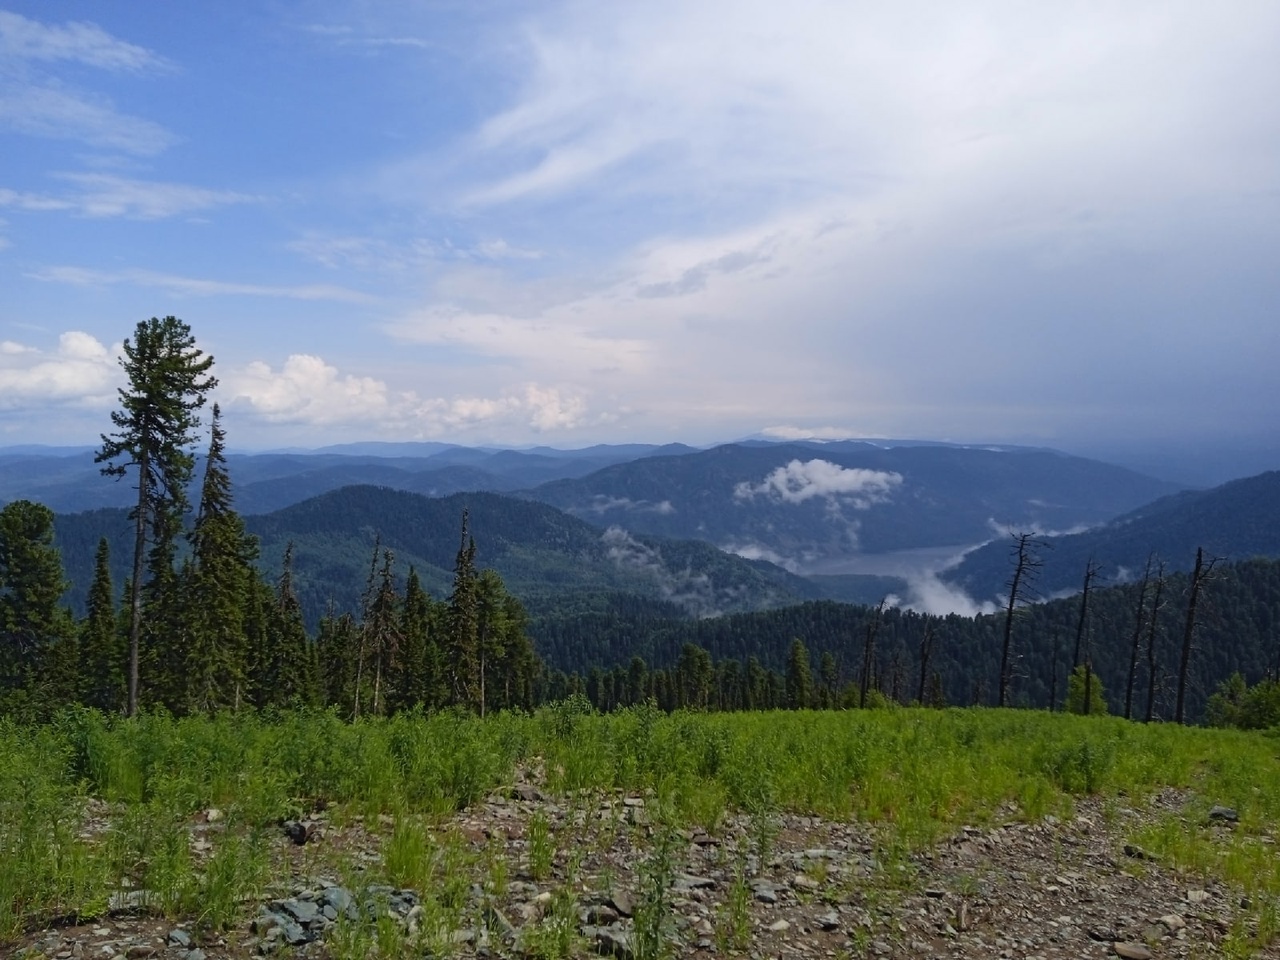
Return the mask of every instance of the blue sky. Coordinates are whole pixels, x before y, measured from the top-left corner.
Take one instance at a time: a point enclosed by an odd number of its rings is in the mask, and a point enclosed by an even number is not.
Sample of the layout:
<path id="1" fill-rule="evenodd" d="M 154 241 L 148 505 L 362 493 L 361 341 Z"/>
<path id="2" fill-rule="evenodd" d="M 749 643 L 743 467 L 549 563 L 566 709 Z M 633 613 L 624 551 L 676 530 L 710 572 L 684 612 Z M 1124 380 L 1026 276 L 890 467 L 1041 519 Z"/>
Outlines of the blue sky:
<path id="1" fill-rule="evenodd" d="M 92 442 L 109 426 L 120 342 L 146 316 L 179 315 L 214 357 L 232 445 L 263 448 L 371 438 L 571 446 L 598 441 L 711 442 L 751 434 L 897 436 L 1109 450 L 1176 440 L 1209 448 L 1277 451 L 1280 342 L 1280 5 L 1267 2 L 998 3 L 514 2 L 142 4 L 116 1 L 0 3 L 0 444 Z"/>

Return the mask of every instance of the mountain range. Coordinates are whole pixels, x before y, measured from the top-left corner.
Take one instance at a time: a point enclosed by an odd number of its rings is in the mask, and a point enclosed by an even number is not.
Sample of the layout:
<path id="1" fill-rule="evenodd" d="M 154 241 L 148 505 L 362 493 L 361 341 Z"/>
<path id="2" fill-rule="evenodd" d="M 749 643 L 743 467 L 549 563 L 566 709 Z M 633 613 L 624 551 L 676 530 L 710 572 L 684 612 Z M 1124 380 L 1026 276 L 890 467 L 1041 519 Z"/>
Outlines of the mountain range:
<path id="1" fill-rule="evenodd" d="M 1198 548 L 1208 556 L 1232 561 L 1280 556 L 1280 471 L 1270 471 L 1259 475 L 1235 480 L 1209 490 L 1182 491 L 1123 514 L 1098 527 L 1070 535 L 1040 537 L 1042 545 L 1036 552 L 1041 565 L 1034 584 L 1041 596 L 1049 597 L 1080 590 L 1087 562 L 1093 561 L 1098 566 L 1100 582 L 1122 583 L 1141 577 L 1149 556 L 1165 563 L 1167 571 L 1190 571 Z M 1009 538 L 1000 538 L 967 554 L 959 565 L 943 574 L 946 580 L 974 597 L 986 599 L 1008 594 L 1005 585 L 1010 573 Z"/>
<path id="2" fill-rule="evenodd" d="M 447 590 L 463 505 L 471 507 L 482 561 L 495 567 L 517 594 L 536 602 L 553 594 L 621 593 L 674 604 L 688 616 L 761 609 L 817 598 L 873 603 L 887 594 L 916 597 L 911 587 L 941 570 L 948 588 L 988 602 L 1000 596 L 1009 572 L 1008 531 L 1034 530 L 1046 544 L 1038 586 L 1044 597 L 1076 590 L 1089 556 L 1097 560 L 1108 583 L 1135 576 L 1153 550 L 1174 569 L 1186 569 L 1200 545 L 1214 557 L 1280 556 L 1280 474 L 1270 472 L 1205 491 L 1190 490 L 1105 463 L 1037 448 L 964 446 L 899 441 L 777 442 L 749 441 L 706 449 L 635 444 L 568 450 L 475 449 L 435 443 L 345 445 L 312 452 L 287 451 L 230 456 L 236 505 L 262 540 L 264 568 L 277 570 L 286 542 L 295 541 L 296 563 L 313 611 L 331 601 L 349 607 L 363 587 L 376 534 L 435 591 Z M 100 477 L 90 449 L 0 449 L 0 503 L 25 496 L 54 507 L 76 599 L 89 578 L 76 570 L 77 557 L 90 558 L 100 531 L 116 541 L 128 527 L 123 513 L 133 495 L 128 483 Z"/>

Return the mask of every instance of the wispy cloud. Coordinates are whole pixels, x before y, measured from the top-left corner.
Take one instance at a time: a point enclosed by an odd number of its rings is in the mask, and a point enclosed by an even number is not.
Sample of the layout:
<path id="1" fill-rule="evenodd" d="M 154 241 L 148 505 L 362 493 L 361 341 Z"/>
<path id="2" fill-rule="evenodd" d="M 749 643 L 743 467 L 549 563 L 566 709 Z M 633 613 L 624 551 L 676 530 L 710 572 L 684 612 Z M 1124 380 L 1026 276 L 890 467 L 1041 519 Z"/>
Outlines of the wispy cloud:
<path id="1" fill-rule="evenodd" d="M 146 48 L 120 40 L 91 22 L 72 22 L 56 25 L 39 22 L 9 11 L 0 11 L 0 57 L 32 61 L 71 61 L 110 70 L 138 71 L 170 68 L 168 61 Z"/>
<path id="2" fill-rule="evenodd" d="M 7 11 L 0 11 L 0 125 L 27 136 L 74 140 L 136 156 L 154 156 L 172 145 L 177 138 L 158 123 L 119 111 L 106 95 L 78 89 L 59 76 L 58 67 L 66 63 L 86 65 L 108 71 L 138 74 L 173 71 L 171 62 L 143 47 L 116 38 L 98 26 L 89 22 L 45 23 Z"/>
<path id="3" fill-rule="evenodd" d="M 261 198 L 232 191 L 214 190 L 183 184 L 140 180 L 99 173 L 63 173 L 54 175 L 79 189 L 62 197 L 0 189 L 0 205 L 35 211 L 72 211 L 82 216 L 94 218 L 121 217 L 146 220 L 161 219 L 231 204 L 258 202 Z"/>
<path id="4" fill-rule="evenodd" d="M 176 142 L 176 137 L 160 125 L 149 120 L 119 112 L 107 98 L 89 93 L 78 93 L 50 84 L 9 82 L 0 86 L 0 124 L 23 134 L 47 138 L 80 140 L 93 146 L 113 149 L 143 157 L 158 154 Z"/>
<path id="5" fill-rule="evenodd" d="M 32 278 L 43 281 L 81 286 L 100 286 L 122 284 L 164 289 L 179 294 L 194 296 L 216 296 L 225 295 L 271 297 L 304 300 L 368 303 L 376 302 L 377 298 L 362 292 L 331 285 L 276 286 L 233 282 L 187 277 L 140 269 L 132 269 L 112 272 L 69 266 L 52 266 L 29 273 Z"/>

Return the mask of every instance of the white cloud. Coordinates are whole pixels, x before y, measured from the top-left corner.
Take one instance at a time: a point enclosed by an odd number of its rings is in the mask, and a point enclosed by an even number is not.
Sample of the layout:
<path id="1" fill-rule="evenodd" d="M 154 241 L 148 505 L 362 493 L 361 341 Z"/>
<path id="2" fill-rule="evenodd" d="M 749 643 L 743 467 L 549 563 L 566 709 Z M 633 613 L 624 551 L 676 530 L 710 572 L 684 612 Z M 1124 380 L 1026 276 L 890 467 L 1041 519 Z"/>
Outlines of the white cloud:
<path id="1" fill-rule="evenodd" d="M 177 294 L 193 296 L 213 296 L 226 295 L 276 297 L 308 301 L 312 300 L 357 303 L 373 302 L 375 298 L 365 293 L 331 285 L 316 284 L 299 286 L 280 286 L 238 283 L 180 276 L 146 270 L 134 269 L 111 272 L 68 266 L 52 266 L 35 271 L 28 275 L 37 280 L 81 286 L 100 286 L 124 284 L 165 289 Z"/>
<path id="2" fill-rule="evenodd" d="M 734 495 L 737 499 L 749 499 L 760 496 L 798 505 L 815 497 L 839 500 L 858 509 L 869 509 L 873 504 L 886 501 L 894 489 L 902 483 L 902 477 L 899 473 L 853 468 L 845 468 L 821 459 L 815 459 L 803 462 L 797 459 L 773 470 L 761 483 L 741 482 L 735 486 Z"/>
<path id="3" fill-rule="evenodd" d="M 677 511 L 669 500 L 664 500 L 657 502 L 646 500 L 636 500 L 626 497 L 616 497 L 604 495 L 595 495 L 590 504 L 585 507 L 573 510 L 579 513 L 589 513 L 598 515 L 617 510 L 630 512 L 651 513 L 662 515 L 672 515 Z"/>
<path id="4" fill-rule="evenodd" d="M 766 426 L 760 431 L 763 436 L 779 440 L 809 440 L 832 441 L 866 438 L 867 434 L 841 427 L 831 426 L 810 428 L 787 425 Z"/>
<path id="5" fill-rule="evenodd" d="M 115 38 L 94 23 L 71 21 L 63 25 L 52 25 L 39 22 L 9 11 L 0 11 L 0 56 L 21 60 L 44 61 L 72 61 L 110 70 L 137 71 L 169 67 L 167 61 L 147 49 Z"/>
<path id="6" fill-rule="evenodd" d="M 892 595 L 885 600 L 890 607 L 901 607 L 936 616 L 955 614 L 968 617 L 994 613 L 997 608 L 995 602 L 977 602 L 962 590 L 944 582 L 933 571 L 924 571 L 908 577 L 908 590 L 905 598 Z"/>
<path id="7" fill-rule="evenodd" d="M 73 211 L 83 216 L 94 218 L 122 217 L 147 220 L 161 219 L 229 204 L 255 202 L 260 198 L 235 192 L 213 190 L 181 184 L 129 179 L 106 174 L 66 173 L 54 175 L 79 187 L 78 192 L 58 197 L 0 189 L 0 206 L 10 206 L 31 211 Z"/>
<path id="8" fill-rule="evenodd" d="M 302 353 L 289 356 L 278 371 L 260 360 L 223 376 L 220 393 L 229 397 L 228 408 L 268 423 L 296 425 L 307 428 L 338 426 L 360 427 L 382 436 L 431 438 L 470 431 L 499 431 L 513 427 L 537 433 L 573 429 L 588 421 L 586 398 L 554 387 L 529 384 L 511 389 L 496 397 L 422 397 L 413 391 L 395 391 L 379 378 L 346 374 L 319 357 Z"/>
<path id="9" fill-rule="evenodd" d="M 107 406 L 115 399 L 115 388 L 121 377 L 114 352 L 88 333 L 70 330 L 60 335 L 56 350 L 49 352 L 11 341 L 0 341 L 0 409 L 12 410 L 25 409 L 37 410 L 44 405 Z"/>
<path id="10" fill-rule="evenodd" d="M 48 138 L 80 140 L 94 146 L 108 148 L 135 155 L 148 156 L 160 153 L 176 142 L 176 138 L 160 125 L 148 120 L 118 112 L 110 101 L 102 97 L 72 92 L 57 86 L 35 83 L 22 83 L 0 86 L 0 126 L 6 125 L 23 134 Z"/>
<path id="11" fill-rule="evenodd" d="M 663 598 L 680 606 L 695 617 L 712 617 L 720 615 L 725 609 L 741 603 L 745 598 L 734 588 L 717 588 L 706 573 L 694 573 L 690 568 L 680 569 L 672 568 L 663 557 L 660 550 L 636 539 L 619 526 L 610 526 L 601 537 L 606 547 L 606 555 L 617 567 L 644 575 L 657 585 Z"/>
<path id="12" fill-rule="evenodd" d="M 68 181 L 80 188 L 79 194 L 72 198 L 77 210 L 88 217 L 125 217 L 141 219 L 159 219 L 231 204 L 258 202 L 261 198 L 232 191 L 207 189 L 186 184 L 129 179 L 105 174 L 59 174 L 61 179 Z"/>
<path id="13" fill-rule="evenodd" d="M 720 547 L 724 551 L 741 557 L 748 560 L 765 560 L 793 573 L 799 573 L 801 569 L 800 563 L 793 558 L 787 557 L 766 546 L 756 543 L 730 543 Z"/>
<path id="14" fill-rule="evenodd" d="M 642 338 L 616 335 L 610 331 L 619 318 L 605 316 L 578 302 L 557 305 L 528 317 L 467 311 L 458 308 L 440 307 L 416 312 L 386 325 L 387 332 L 402 341 L 460 348 L 488 357 L 513 358 L 546 368 L 582 373 L 597 370 L 634 373 L 648 367 L 654 356 L 653 345 Z"/>

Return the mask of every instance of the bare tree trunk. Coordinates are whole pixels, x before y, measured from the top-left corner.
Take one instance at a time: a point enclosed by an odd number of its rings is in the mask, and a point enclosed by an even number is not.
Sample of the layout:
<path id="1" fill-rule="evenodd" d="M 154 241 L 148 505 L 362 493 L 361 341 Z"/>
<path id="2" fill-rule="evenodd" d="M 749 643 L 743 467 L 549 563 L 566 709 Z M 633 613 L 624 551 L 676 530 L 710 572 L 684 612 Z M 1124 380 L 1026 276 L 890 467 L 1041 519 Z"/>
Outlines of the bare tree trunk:
<path id="1" fill-rule="evenodd" d="M 1160 561 L 1157 568 L 1157 576 L 1148 630 L 1146 655 L 1148 670 L 1148 686 L 1146 710 L 1144 721 L 1151 724 L 1154 718 L 1154 703 L 1157 678 L 1156 643 L 1159 613 L 1162 605 L 1162 596 L 1166 581 L 1164 571 L 1164 562 Z"/>
<path id="2" fill-rule="evenodd" d="M 874 615 L 867 627 L 864 644 L 863 668 L 860 686 L 860 697 L 859 704 L 860 708 L 865 708 L 874 660 L 875 639 L 880 627 L 881 618 L 886 601 L 882 599 L 876 610 Z"/>
<path id="3" fill-rule="evenodd" d="M 1039 544 L 1032 533 L 1025 532 L 1014 535 L 1015 570 L 1008 584 L 1010 592 L 1006 609 L 998 692 L 998 706 L 1005 707 L 1008 702 L 1008 693 L 1012 678 L 1011 645 L 1013 618 L 1017 605 L 1026 600 L 1030 590 L 1030 583 L 1041 563 L 1033 554 L 1033 547 Z"/>
<path id="4" fill-rule="evenodd" d="M 931 656 L 934 639 L 934 627 L 931 619 L 926 624 L 924 635 L 920 647 L 920 668 L 918 702 L 923 706 L 925 702 L 926 682 L 929 662 Z"/>
<path id="5" fill-rule="evenodd" d="M 1136 607 L 1133 632 L 1131 639 L 1131 653 L 1127 680 L 1124 716 L 1126 720 L 1132 719 L 1132 702 L 1137 666 L 1140 642 L 1145 614 L 1145 602 L 1149 585 L 1151 569 L 1154 555 L 1149 555 L 1144 571 L 1144 575 L 1141 584 Z"/>
<path id="6" fill-rule="evenodd" d="M 1051 713 L 1056 712 L 1058 672 L 1060 648 L 1060 635 L 1056 629 L 1053 634 L 1053 641 L 1051 665 L 1051 674 L 1049 708 Z"/>
<path id="7" fill-rule="evenodd" d="M 130 592 L 130 619 L 128 685 L 126 716 L 135 717 L 139 712 L 140 655 L 140 638 L 142 618 L 142 589 L 146 543 L 146 531 L 150 508 L 149 471 L 149 457 L 144 447 L 139 462 L 138 499 L 135 529 L 135 541 Z"/>
<path id="8" fill-rule="evenodd" d="M 1082 641 L 1085 637 L 1088 621 L 1088 604 L 1091 587 L 1099 571 L 1098 566 L 1091 556 L 1087 562 L 1084 576 L 1072 664 L 1073 671 L 1081 662 L 1081 651 Z"/>
<path id="9" fill-rule="evenodd" d="M 1200 591 L 1210 575 L 1219 558 L 1213 558 L 1206 562 L 1203 556 L 1203 548 L 1198 548 L 1195 565 L 1190 584 L 1190 594 L 1184 632 L 1178 683 L 1175 713 L 1175 722 L 1184 723 L 1185 694 L 1196 623 L 1196 617 Z"/>
<path id="10" fill-rule="evenodd" d="M 1093 677 L 1092 670 L 1091 659 L 1086 656 L 1085 663 L 1085 672 L 1084 695 L 1082 709 L 1082 713 L 1087 716 L 1091 714 L 1091 704 L 1092 682 Z"/>

